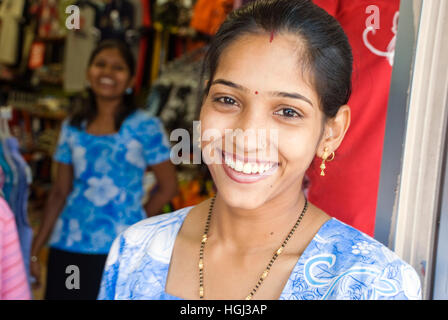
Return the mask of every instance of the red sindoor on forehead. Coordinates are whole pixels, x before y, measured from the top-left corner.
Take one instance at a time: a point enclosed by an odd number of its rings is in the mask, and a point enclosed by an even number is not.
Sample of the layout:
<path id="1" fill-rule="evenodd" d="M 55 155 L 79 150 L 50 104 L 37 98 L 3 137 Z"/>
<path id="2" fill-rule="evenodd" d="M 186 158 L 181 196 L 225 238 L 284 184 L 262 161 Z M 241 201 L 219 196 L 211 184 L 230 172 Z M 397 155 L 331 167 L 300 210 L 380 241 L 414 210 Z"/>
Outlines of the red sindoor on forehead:
<path id="1" fill-rule="evenodd" d="M 271 44 L 274 38 L 274 31 L 271 31 L 270 38 L 270 42 Z"/>

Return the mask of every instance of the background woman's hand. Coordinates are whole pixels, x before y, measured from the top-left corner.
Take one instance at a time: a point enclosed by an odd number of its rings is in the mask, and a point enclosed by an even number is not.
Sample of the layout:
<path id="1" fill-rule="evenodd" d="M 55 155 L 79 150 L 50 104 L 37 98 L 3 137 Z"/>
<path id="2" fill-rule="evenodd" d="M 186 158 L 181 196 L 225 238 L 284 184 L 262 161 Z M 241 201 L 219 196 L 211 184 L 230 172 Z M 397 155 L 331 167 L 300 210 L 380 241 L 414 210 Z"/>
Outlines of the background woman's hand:
<path id="1" fill-rule="evenodd" d="M 41 286 L 41 266 L 39 261 L 30 261 L 30 272 L 32 277 L 34 277 L 35 281 L 32 285 L 32 289 L 34 289 L 35 290 L 40 288 Z"/>

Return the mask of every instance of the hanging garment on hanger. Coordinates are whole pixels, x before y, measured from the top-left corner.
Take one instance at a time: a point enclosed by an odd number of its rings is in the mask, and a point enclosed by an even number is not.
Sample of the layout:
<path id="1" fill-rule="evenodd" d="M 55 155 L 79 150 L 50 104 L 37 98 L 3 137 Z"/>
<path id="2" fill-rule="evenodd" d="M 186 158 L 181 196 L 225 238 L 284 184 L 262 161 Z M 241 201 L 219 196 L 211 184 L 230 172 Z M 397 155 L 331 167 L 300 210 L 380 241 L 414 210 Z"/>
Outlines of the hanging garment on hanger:
<path id="1" fill-rule="evenodd" d="M 133 9 L 133 18 L 132 22 L 133 26 L 132 29 L 125 30 L 125 41 L 129 44 L 131 49 L 134 56 L 135 61 L 138 62 L 139 52 L 139 48 L 141 36 L 139 31 L 143 24 L 143 16 L 144 14 L 141 0 L 128 0 L 131 5 Z"/>
<path id="2" fill-rule="evenodd" d="M 5 200 L 0 197 L 0 300 L 27 300 L 31 299 L 31 294 L 25 271 L 24 260 L 20 249 L 20 245 L 17 232 L 16 224 L 14 216 Z"/>
<path id="3" fill-rule="evenodd" d="M 189 53 L 167 64 L 160 76 L 154 83 L 148 96 L 146 104 L 146 108 L 154 115 L 159 116 L 168 131 L 171 131 L 177 128 L 182 128 L 191 131 L 191 122 L 196 119 L 197 115 L 198 99 L 197 90 L 199 83 L 201 66 L 207 47 L 205 46 Z"/>
<path id="4" fill-rule="evenodd" d="M 0 190 L 2 190 L 4 185 L 5 179 L 4 173 L 2 168 L 0 165 Z M 1 196 L 4 197 L 4 195 Z"/>
<path id="5" fill-rule="evenodd" d="M 88 61 L 91 53 L 94 49 L 98 40 L 98 36 L 96 26 L 96 22 L 98 18 L 99 10 L 97 6 L 92 2 L 85 0 L 77 3 L 80 9 L 80 15 L 82 18 L 81 25 L 79 30 L 68 30 L 65 47 L 64 66 L 64 70 L 63 74 L 64 78 L 64 90 L 68 92 L 79 92 L 84 90 L 87 84 L 86 73 L 88 65 Z"/>
<path id="6" fill-rule="evenodd" d="M 233 0 L 198 0 L 194 6 L 193 15 L 190 24 L 191 27 L 202 33 L 209 35 L 214 35 L 217 31 L 229 12 L 233 9 Z"/>
<path id="7" fill-rule="evenodd" d="M 161 52 L 162 44 L 163 31 L 156 28 L 153 43 L 152 63 L 151 66 L 151 73 L 149 86 L 151 86 L 158 77 L 160 72 L 160 56 Z"/>
<path id="8" fill-rule="evenodd" d="M 18 181 L 15 189 L 17 190 L 15 197 L 12 201 L 14 204 L 15 211 L 12 211 L 15 215 L 18 234 L 23 257 L 31 257 L 31 246 L 33 233 L 28 220 L 28 205 L 29 187 L 31 183 L 31 170 L 20 153 L 18 140 L 12 136 L 5 139 L 5 144 L 9 150 L 10 157 L 14 164 L 17 172 Z M 29 266 L 29 259 L 25 259 L 24 261 L 27 273 L 28 282 L 30 281 Z"/>
<path id="9" fill-rule="evenodd" d="M 6 200 L 14 214 L 17 210 L 16 205 L 16 198 L 19 191 L 18 188 L 19 173 L 16 165 L 11 156 L 11 152 L 7 143 L 7 138 L 3 138 L 1 141 L 1 149 L 3 153 L 4 158 L 7 164 L 11 170 L 12 177 L 11 182 L 11 186 L 9 195 L 6 195 Z"/>
<path id="10" fill-rule="evenodd" d="M 17 176 L 15 167 L 10 157 L 8 149 L 5 153 L 4 142 L 5 138 L 4 137 L 0 139 L 0 164 L 5 174 L 5 182 L 3 188 L 4 196 L 12 210 L 13 208 L 14 202 L 10 200 L 15 197 L 14 195 L 17 191 L 13 188 L 17 183 Z"/>
<path id="11" fill-rule="evenodd" d="M 112 0 L 107 2 L 104 8 L 101 13 L 99 24 L 99 29 L 101 33 L 101 40 L 112 38 L 115 39 L 119 39 L 126 42 L 126 31 L 134 28 L 134 7 L 130 1 L 124 0 Z"/>
<path id="12" fill-rule="evenodd" d="M 139 93 L 142 85 L 144 72 L 146 64 L 146 59 L 148 48 L 149 37 L 149 33 L 146 33 L 140 36 L 140 42 L 138 51 L 137 62 L 136 76 L 135 85 L 135 92 Z M 149 30 L 151 23 L 151 19 L 150 0 L 140 0 L 141 4 L 142 20 L 142 26 L 145 30 Z"/>
<path id="13" fill-rule="evenodd" d="M 20 24 L 23 17 L 25 5 L 25 0 L 3 0 L 0 6 L 0 18 L 1 22 L 0 35 L 0 63 L 11 65 L 17 64 L 20 53 L 19 46 L 20 48 Z"/>
<path id="14" fill-rule="evenodd" d="M 39 37 L 45 38 L 59 36 L 61 33 L 61 28 L 59 24 L 59 11 L 58 4 L 56 0 L 41 0 L 39 13 L 39 17 L 38 30 L 37 32 Z"/>

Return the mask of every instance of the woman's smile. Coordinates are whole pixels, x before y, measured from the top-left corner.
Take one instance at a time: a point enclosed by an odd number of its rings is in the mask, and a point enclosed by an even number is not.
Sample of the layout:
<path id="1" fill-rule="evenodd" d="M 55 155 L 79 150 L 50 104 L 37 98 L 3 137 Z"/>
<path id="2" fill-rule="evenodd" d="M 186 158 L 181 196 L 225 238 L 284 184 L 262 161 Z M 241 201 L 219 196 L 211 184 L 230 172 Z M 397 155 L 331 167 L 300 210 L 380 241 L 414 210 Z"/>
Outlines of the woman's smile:
<path id="1" fill-rule="evenodd" d="M 255 158 L 243 157 L 235 154 L 222 151 L 221 154 L 223 161 L 222 166 L 224 171 L 228 177 L 235 181 L 239 183 L 254 183 L 267 178 L 272 175 L 278 170 L 280 163 L 276 162 L 261 160 Z"/>

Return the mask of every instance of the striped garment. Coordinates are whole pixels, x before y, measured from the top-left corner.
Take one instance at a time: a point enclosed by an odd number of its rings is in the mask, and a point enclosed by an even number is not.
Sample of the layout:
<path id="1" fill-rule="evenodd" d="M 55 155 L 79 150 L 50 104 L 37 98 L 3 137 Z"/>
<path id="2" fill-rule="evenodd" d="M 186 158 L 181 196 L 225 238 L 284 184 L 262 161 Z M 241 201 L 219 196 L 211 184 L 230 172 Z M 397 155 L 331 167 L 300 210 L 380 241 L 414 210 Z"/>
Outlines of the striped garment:
<path id="1" fill-rule="evenodd" d="M 14 216 L 5 200 L 0 197 L 0 300 L 27 300 L 31 299 L 31 295 L 23 260 Z"/>

